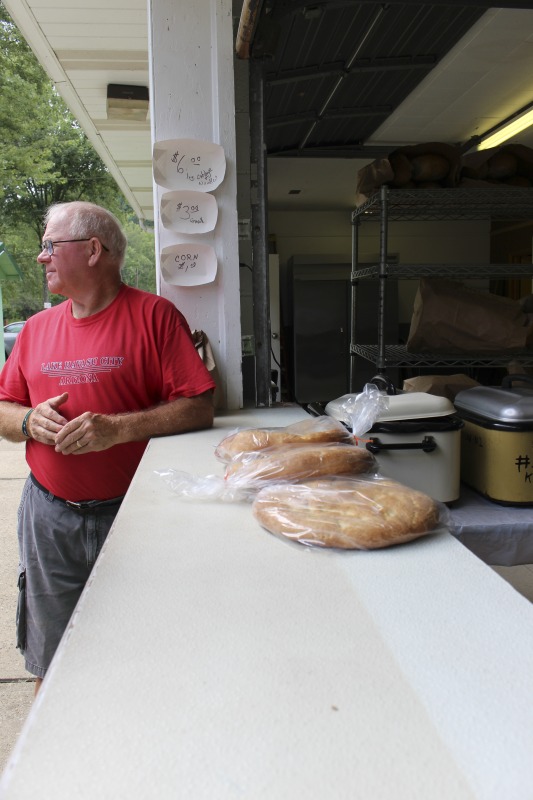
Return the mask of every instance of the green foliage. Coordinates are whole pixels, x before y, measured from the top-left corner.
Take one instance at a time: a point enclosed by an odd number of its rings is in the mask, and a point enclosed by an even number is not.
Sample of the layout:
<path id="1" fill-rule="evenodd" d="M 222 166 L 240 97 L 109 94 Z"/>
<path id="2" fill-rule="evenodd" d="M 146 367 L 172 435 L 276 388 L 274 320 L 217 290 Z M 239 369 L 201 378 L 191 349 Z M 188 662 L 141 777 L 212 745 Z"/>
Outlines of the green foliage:
<path id="1" fill-rule="evenodd" d="M 21 225 L 15 230 L 10 230 L 8 235 L 2 234 L 10 253 L 14 258 L 22 273 L 22 279 L 11 279 L 3 282 L 2 287 L 4 314 L 4 324 L 13 321 L 27 318 L 43 308 L 43 274 L 42 269 L 36 260 L 37 250 L 35 243 L 35 234 L 29 227 Z"/>
<path id="2" fill-rule="evenodd" d="M 155 247 L 153 231 L 143 231 L 139 225 L 130 220 L 124 224 L 124 229 L 128 239 L 128 247 L 122 273 L 123 282 L 146 291 L 156 293 Z"/>
<path id="3" fill-rule="evenodd" d="M 100 204 L 114 212 L 124 224 L 130 242 L 124 272 L 126 282 L 155 292 L 155 261 L 153 236 L 142 231 L 109 172 L 65 104 L 0 2 L 0 238 L 15 258 L 23 273 L 23 280 L 6 281 L 2 286 L 5 318 L 24 318 L 41 309 L 48 298 L 42 269 L 35 261 L 43 231 L 42 216 L 51 203 L 83 199 Z M 63 298 L 50 298 L 53 303 Z"/>

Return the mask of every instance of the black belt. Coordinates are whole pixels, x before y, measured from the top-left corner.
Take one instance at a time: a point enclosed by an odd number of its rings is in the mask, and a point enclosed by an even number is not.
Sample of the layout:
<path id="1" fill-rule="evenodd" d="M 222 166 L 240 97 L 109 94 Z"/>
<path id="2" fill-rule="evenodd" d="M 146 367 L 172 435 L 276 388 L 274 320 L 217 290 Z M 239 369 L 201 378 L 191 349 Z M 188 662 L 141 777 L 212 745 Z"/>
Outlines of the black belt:
<path id="1" fill-rule="evenodd" d="M 101 508 L 120 505 L 125 496 L 122 496 L 101 501 L 97 500 L 92 500 L 77 502 L 64 499 L 54 495 L 36 479 L 32 472 L 30 475 L 30 479 L 35 486 L 43 492 L 47 494 L 50 499 L 55 500 L 77 511 L 96 511 Z"/>

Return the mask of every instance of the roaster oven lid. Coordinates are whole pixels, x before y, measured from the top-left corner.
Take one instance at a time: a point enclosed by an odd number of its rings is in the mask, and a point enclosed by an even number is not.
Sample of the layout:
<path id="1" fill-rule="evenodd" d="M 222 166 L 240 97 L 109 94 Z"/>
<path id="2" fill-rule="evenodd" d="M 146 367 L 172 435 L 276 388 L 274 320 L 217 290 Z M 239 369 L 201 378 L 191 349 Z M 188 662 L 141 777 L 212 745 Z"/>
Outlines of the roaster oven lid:
<path id="1" fill-rule="evenodd" d="M 447 416 L 455 413 L 455 409 L 451 401 L 446 398 L 423 392 L 403 392 L 395 395 L 388 396 L 388 409 L 381 412 L 377 418 L 378 422 L 431 418 Z M 325 409 L 326 413 L 344 421 L 346 414 L 345 409 L 350 407 L 350 400 L 358 396 L 354 394 L 346 394 L 328 403 Z"/>
<path id="2" fill-rule="evenodd" d="M 517 387 L 511 388 L 484 386 L 478 386 L 459 392 L 455 398 L 455 405 L 458 411 L 463 412 L 489 420 L 511 423 L 533 423 L 533 389 Z"/>

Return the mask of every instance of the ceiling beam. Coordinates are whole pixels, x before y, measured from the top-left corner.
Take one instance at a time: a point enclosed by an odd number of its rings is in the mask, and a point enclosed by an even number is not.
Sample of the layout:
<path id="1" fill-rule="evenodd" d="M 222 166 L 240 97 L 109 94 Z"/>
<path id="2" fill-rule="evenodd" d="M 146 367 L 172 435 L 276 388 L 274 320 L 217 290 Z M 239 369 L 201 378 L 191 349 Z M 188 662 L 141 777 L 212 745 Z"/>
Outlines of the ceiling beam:
<path id="1" fill-rule="evenodd" d="M 266 78 L 267 85 L 274 86 L 306 80 L 343 76 L 356 73 L 393 71 L 417 69 L 429 71 L 436 65 L 438 59 L 434 56 L 406 56 L 393 58 L 359 59 L 349 68 L 345 68 L 343 62 L 334 62 L 324 65 L 283 71 L 282 73 L 267 73 Z"/>
<path id="2" fill-rule="evenodd" d="M 396 147 L 393 145 L 382 146 L 378 145 L 364 145 L 355 141 L 353 144 L 312 146 L 303 148 L 273 149 L 268 151 L 268 157 L 277 158 L 291 157 L 306 158 L 347 158 L 366 159 L 370 160 L 385 157 Z"/>
<path id="3" fill-rule="evenodd" d="M 378 106 L 360 107 L 355 109 L 329 110 L 323 115 L 319 117 L 316 112 L 310 111 L 306 113 L 298 114 L 285 115 L 281 117 L 271 117 L 266 122 L 266 127 L 271 128 L 306 122 L 311 122 L 328 121 L 334 119 L 352 119 L 371 116 L 380 116 L 387 117 L 393 110 L 392 106 Z"/>
<path id="4" fill-rule="evenodd" d="M 409 0 L 408 4 L 400 0 L 388 0 L 387 5 L 416 5 L 425 6 L 429 5 L 438 6 L 459 6 L 465 8 L 473 7 L 489 9 L 492 8 L 510 8 L 533 9 L 533 2 L 530 0 L 509 0 L 495 3 L 490 0 L 483 2 L 479 0 L 473 0 L 473 2 L 464 2 L 464 0 L 431 0 L 431 4 L 424 0 Z M 357 4 L 381 5 L 371 0 L 357 0 Z M 347 5 L 354 5 L 356 0 L 348 0 Z M 327 0 L 324 0 L 323 5 L 327 5 Z"/>
<path id="5" fill-rule="evenodd" d="M 410 0 L 406 3 L 402 0 L 390 0 L 386 3 L 380 3 L 373 0 L 315 0 L 315 3 L 310 0 L 271 0 L 266 4 L 269 12 L 281 15 L 299 13 L 308 9 L 312 9 L 314 14 L 318 14 L 325 10 L 348 8 L 361 5 L 380 6 L 400 5 L 405 6 L 446 6 L 466 8 L 476 8 L 533 9 L 533 0 L 504 0 L 496 3 L 489 0 L 473 0 L 473 2 L 465 2 L 465 0 L 433 0 L 429 3 L 425 0 Z"/>
<path id="6" fill-rule="evenodd" d="M 352 66 L 356 61 L 359 54 L 364 45 L 385 12 L 386 7 L 382 4 L 377 4 L 376 8 L 366 30 L 362 34 L 360 41 L 357 42 L 354 51 L 346 63 L 345 71 L 338 77 L 325 100 L 317 112 L 317 117 L 313 122 L 300 142 L 299 146 L 302 150 L 306 145 L 319 122 L 324 116 L 338 91 L 343 84 Z"/>

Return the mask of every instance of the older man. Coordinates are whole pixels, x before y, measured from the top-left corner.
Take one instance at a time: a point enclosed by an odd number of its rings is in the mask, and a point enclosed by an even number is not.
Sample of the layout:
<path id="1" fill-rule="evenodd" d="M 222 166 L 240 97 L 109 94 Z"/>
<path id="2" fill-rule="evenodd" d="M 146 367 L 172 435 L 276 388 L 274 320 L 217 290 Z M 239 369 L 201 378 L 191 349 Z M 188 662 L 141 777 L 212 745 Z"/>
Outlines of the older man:
<path id="1" fill-rule="evenodd" d="M 173 434 L 210 427 L 213 421 L 212 380 L 196 352 L 186 320 L 170 301 L 123 285 L 120 272 L 127 243 L 117 219 L 104 208 L 83 201 L 50 206 L 45 218 L 46 227 L 39 262 L 45 266 L 48 289 L 69 299 L 28 319 L 0 376 L 0 435 L 11 441 L 26 441 L 26 456 L 31 472 L 23 491 L 19 513 L 20 573 L 19 577 L 18 644 L 25 657 L 26 669 L 36 676 L 38 689 L 150 437 Z"/>

